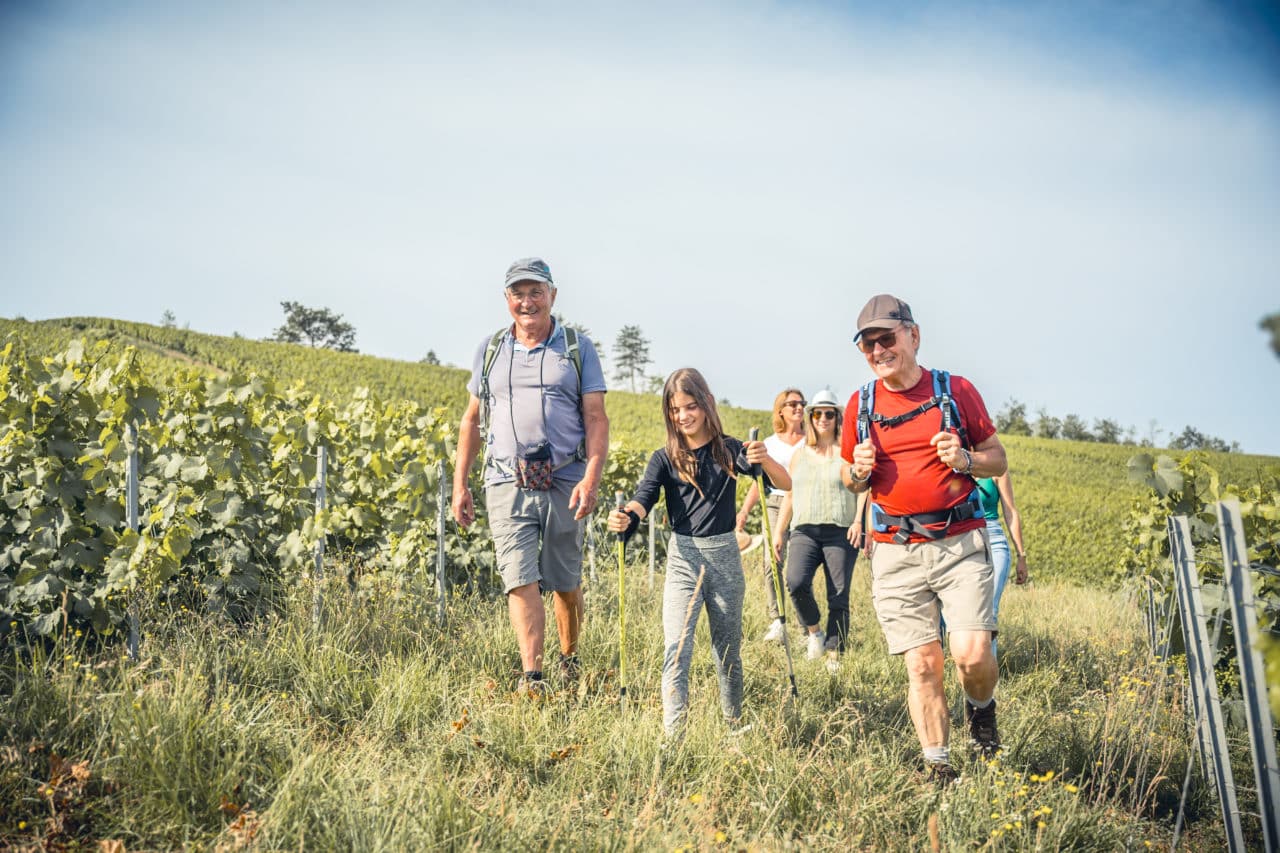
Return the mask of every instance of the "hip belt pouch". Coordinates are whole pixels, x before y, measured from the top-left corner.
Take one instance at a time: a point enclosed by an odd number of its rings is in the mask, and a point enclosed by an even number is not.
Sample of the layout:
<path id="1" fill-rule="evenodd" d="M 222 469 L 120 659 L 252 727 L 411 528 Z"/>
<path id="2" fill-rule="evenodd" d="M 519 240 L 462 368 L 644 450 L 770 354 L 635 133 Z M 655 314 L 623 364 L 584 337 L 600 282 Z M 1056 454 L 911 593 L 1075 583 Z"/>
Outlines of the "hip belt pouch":
<path id="1" fill-rule="evenodd" d="M 528 448 L 522 448 L 516 460 L 515 473 L 515 484 L 518 488 L 543 491 L 551 489 L 553 472 L 551 448 L 548 442 L 541 442 Z"/>

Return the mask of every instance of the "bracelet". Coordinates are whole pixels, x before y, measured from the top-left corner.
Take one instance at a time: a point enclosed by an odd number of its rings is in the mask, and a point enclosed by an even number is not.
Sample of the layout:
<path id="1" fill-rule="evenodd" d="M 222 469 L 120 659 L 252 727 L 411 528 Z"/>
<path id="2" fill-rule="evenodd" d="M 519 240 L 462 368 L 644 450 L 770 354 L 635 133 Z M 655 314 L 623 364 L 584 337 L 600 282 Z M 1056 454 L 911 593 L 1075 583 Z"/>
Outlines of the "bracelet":
<path id="1" fill-rule="evenodd" d="M 853 463 L 850 463 L 848 472 L 851 480 L 856 483 L 863 484 L 869 482 L 871 474 L 870 471 L 867 476 L 863 478 L 858 478 L 854 472 L 855 467 Z"/>
<path id="2" fill-rule="evenodd" d="M 961 448 L 962 453 L 964 454 L 967 462 L 966 467 L 962 469 L 955 468 L 951 469 L 958 474 L 971 474 L 973 467 L 973 455 L 967 449 Z"/>

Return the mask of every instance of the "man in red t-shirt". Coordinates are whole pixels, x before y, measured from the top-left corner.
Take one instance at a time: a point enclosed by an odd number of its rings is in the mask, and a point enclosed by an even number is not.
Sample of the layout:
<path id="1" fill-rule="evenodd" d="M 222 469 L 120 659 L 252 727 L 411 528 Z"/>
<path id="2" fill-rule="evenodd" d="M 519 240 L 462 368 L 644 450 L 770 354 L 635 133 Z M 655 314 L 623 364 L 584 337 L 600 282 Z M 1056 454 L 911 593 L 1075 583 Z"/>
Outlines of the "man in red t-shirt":
<path id="1" fill-rule="evenodd" d="M 903 654 L 909 677 L 908 705 L 931 777 L 945 784 L 958 778 L 949 760 L 948 738 L 950 721 L 943 683 L 944 658 L 939 635 L 940 612 L 945 609 L 951 652 L 966 699 L 965 714 L 972 744 L 987 758 L 999 749 L 994 696 L 998 673 L 990 642 L 996 625 L 993 609 L 993 571 L 974 477 L 997 477 L 1006 470 L 1006 455 L 981 397 L 969 381 L 952 375 L 949 385 L 960 423 L 943 430 L 943 404 L 934 394 L 934 374 L 917 363 L 921 333 L 906 302 L 884 293 L 871 299 L 860 313 L 855 341 L 876 376 L 868 439 L 859 441 L 860 390 L 848 400 L 842 432 L 842 457 L 850 463 L 841 475 L 847 488 L 856 493 L 870 490 L 873 547 L 871 555 L 873 603 L 891 654 Z"/>

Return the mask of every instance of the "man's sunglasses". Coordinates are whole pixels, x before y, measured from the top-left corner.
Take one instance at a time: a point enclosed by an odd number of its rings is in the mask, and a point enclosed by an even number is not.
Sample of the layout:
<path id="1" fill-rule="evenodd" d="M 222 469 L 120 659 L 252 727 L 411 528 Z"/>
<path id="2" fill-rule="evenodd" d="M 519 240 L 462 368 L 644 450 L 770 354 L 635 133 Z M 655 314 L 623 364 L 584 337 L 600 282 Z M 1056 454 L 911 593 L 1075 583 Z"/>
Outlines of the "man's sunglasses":
<path id="1" fill-rule="evenodd" d="M 856 343 L 859 349 L 863 352 L 869 354 L 873 352 L 877 343 L 884 349 L 889 349 L 895 344 L 899 327 L 873 338 L 864 334 Z"/>

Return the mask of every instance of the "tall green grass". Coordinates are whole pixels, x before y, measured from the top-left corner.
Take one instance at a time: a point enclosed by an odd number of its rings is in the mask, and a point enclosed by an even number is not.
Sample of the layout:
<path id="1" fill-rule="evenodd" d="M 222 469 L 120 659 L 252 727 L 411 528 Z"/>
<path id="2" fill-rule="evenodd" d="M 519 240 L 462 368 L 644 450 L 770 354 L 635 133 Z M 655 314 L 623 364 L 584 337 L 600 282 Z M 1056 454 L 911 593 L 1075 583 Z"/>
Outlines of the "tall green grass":
<path id="1" fill-rule="evenodd" d="M 183 613 L 150 616 L 141 661 L 130 664 L 115 648 L 91 650 L 76 641 L 4 664 L 0 709 L 0 845 L 93 844 L 118 839 L 129 848 L 400 849 L 550 847 L 571 849 L 784 848 L 929 849 L 933 830 L 940 849 L 1145 849 L 1144 841 L 1164 848 L 1189 748 L 1180 684 L 1144 657 L 1133 604 L 1114 594 L 1050 584 L 1008 590 L 1002 606 L 1000 724 L 1007 752 L 992 766 L 966 757 L 960 732 L 952 732 L 962 783 L 942 793 L 925 783 L 906 706 L 902 662 L 888 656 L 871 612 L 865 562 L 859 565 L 852 596 L 852 643 L 838 675 L 804 658 L 798 634 L 792 635 L 801 699 L 787 707 L 782 649 L 758 642 L 766 626 L 758 566 L 750 566 L 744 652 L 747 733 L 731 736 L 722 723 L 704 623 L 698 632 L 688 734 L 678 749 L 660 750 L 661 589 L 648 590 L 641 567 L 631 567 L 628 589 L 629 709 L 617 703 L 616 587 L 612 571 L 589 583 L 579 686 L 560 684 L 547 702 L 532 702 L 513 693 L 514 644 L 502 601 L 451 601 L 447 627 L 433 624 L 431 600 L 368 576 L 359 590 L 327 587 L 322 627 L 313 631 L 306 589 L 276 617 L 242 627 Z M 1191 840 L 1199 849 L 1221 845 L 1212 801 L 1199 786 L 1193 789 Z"/>

